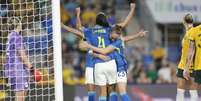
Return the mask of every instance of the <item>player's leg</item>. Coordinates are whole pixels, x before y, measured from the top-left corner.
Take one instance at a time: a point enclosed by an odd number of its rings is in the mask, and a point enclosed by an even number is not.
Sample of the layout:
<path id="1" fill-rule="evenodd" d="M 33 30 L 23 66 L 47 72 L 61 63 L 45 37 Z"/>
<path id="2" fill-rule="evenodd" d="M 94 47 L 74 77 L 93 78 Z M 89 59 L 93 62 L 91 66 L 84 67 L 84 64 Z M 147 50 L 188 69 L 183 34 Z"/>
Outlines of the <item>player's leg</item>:
<path id="1" fill-rule="evenodd" d="M 23 74 L 22 72 L 22 75 L 18 75 L 18 76 L 11 79 L 11 90 L 12 88 L 15 92 L 15 101 L 25 101 L 26 93 L 26 92 L 28 88 L 28 79 L 27 78 L 22 76 Z"/>
<path id="2" fill-rule="evenodd" d="M 127 92 L 127 75 L 126 71 L 119 71 L 117 74 L 117 82 L 118 90 L 120 94 L 121 98 L 122 101 L 131 101 L 131 100 Z"/>
<path id="3" fill-rule="evenodd" d="M 12 82 L 15 82 L 14 89 L 16 91 L 15 95 L 16 93 L 16 101 L 25 101 L 26 96 L 29 85 L 28 85 L 30 74 L 25 68 L 26 67 L 20 66 L 16 66 L 18 67 L 18 71 L 16 71 L 16 77 L 12 80 L 15 80 Z"/>
<path id="4" fill-rule="evenodd" d="M 25 101 L 26 93 L 26 91 L 16 91 L 15 95 L 16 97 L 15 96 L 15 101 Z"/>
<path id="5" fill-rule="evenodd" d="M 199 97 L 198 99 L 198 95 L 197 88 L 198 88 L 197 83 L 194 82 L 193 79 L 190 79 L 189 82 L 189 89 L 190 97 L 190 101 L 198 101 Z"/>
<path id="6" fill-rule="evenodd" d="M 198 101 L 199 99 L 197 89 L 198 89 L 198 85 L 194 80 L 194 76 L 195 78 L 194 72 L 189 75 L 192 77 L 189 81 L 189 89 L 190 97 L 190 101 Z"/>
<path id="7" fill-rule="evenodd" d="M 106 101 L 107 99 L 107 85 L 102 85 L 104 86 L 99 86 L 100 90 L 99 101 Z"/>
<path id="8" fill-rule="evenodd" d="M 108 93 L 107 91 L 108 97 L 108 101 L 118 101 L 118 95 L 116 87 L 116 84 L 111 84 L 113 85 L 109 85 L 108 88 Z"/>
<path id="9" fill-rule="evenodd" d="M 184 101 L 184 96 L 186 84 L 187 81 L 183 78 L 183 70 L 179 69 L 177 71 L 177 90 L 176 101 Z"/>
<path id="10" fill-rule="evenodd" d="M 191 101 L 198 101 L 199 99 L 197 89 L 198 89 L 198 85 L 200 85 L 201 83 L 201 77 L 200 79 L 201 75 L 201 71 L 199 70 L 196 71 L 195 70 L 193 74 L 194 80 L 195 81 L 191 80 L 191 81 L 189 85 L 190 85 L 189 89 L 191 90 L 189 91 L 191 96 Z"/>
<path id="11" fill-rule="evenodd" d="M 95 63 L 94 71 L 95 83 L 98 87 L 99 89 L 100 87 L 100 92 L 99 95 L 100 93 L 98 100 L 101 101 L 106 101 L 107 99 L 107 80 L 105 75 L 105 71 L 107 70 L 105 63 L 97 63 L 96 65 Z"/>
<path id="12" fill-rule="evenodd" d="M 96 99 L 96 90 L 95 92 L 96 86 L 93 84 L 87 84 L 88 97 L 88 101 L 95 101 Z"/>
<path id="13" fill-rule="evenodd" d="M 110 60 L 112 61 L 108 61 L 106 65 L 107 67 L 106 75 L 109 86 L 110 85 L 109 89 L 110 87 L 110 94 L 108 95 L 110 95 L 109 99 L 111 100 L 109 101 L 117 101 L 118 99 L 118 95 L 116 91 L 116 85 L 117 79 L 116 81 L 117 77 L 116 79 L 117 72 L 117 68 L 115 60 Z"/>
<path id="14" fill-rule="evenodd" d="M 88 101 L 95 101 L 96 99 L 96 90 L 95 92 L 96 88 L 95 89 L 96 85 L 95 87 L 94 77 L 94 73 L 93 68 L 89 67 L 86 67 L 85 75 L 86 81 L 87 82 L 85 82 L 87 87 L 88 93 Z"/>

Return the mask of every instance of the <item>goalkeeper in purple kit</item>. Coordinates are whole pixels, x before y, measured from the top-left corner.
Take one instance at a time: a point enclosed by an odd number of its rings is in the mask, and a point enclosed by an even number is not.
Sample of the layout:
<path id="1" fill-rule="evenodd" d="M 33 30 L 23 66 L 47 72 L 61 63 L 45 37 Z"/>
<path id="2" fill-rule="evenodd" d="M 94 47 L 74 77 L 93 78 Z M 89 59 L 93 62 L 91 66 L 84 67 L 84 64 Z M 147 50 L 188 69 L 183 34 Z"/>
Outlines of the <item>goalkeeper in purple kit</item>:
<path id="1" fill-rule="evenodd" d="M 25 101 L 26 93 L 26 92 L 28 88 L 28 82 L 30 75 L 31 70 L 33 70 L 32 64 L 30 63 L 27 54 L 26 56 L 26 51 L 23 45 L 23 39 L 21 35 L 22 26 L 21 21 L 19 18 L 15 17 L 10 19 L 9 20 L 9 32 L 6 47 L 6 60 L 4 70 L 5 76 L 8 80 L 8 83 L 13 91 L 15 92 L 15 101 Z"/>

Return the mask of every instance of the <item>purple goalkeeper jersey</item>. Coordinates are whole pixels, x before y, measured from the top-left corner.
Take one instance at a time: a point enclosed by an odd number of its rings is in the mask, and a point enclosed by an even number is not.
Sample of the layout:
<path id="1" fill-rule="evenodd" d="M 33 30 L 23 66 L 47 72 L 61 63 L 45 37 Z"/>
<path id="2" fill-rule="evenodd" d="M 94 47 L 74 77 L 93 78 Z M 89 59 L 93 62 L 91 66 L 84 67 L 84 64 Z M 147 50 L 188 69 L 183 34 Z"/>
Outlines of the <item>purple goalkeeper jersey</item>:
<path id="1" fill-rule="evenodd" d="M 18 51 L 22 50 L 23 49 L 24 49 L 23 43 L 23 39 L 21 35 L 17 32 L 12 31 L 12 32 L 9 33 L 6 46 L 6 55 L 5 72 L 5 76 L 8 77 L 14 77 L 21 76 L 26 77 L 28 74 L 28 70 L 27 72 L 26 68 L 21 60 L 20 55 L 19 57 Z"/>

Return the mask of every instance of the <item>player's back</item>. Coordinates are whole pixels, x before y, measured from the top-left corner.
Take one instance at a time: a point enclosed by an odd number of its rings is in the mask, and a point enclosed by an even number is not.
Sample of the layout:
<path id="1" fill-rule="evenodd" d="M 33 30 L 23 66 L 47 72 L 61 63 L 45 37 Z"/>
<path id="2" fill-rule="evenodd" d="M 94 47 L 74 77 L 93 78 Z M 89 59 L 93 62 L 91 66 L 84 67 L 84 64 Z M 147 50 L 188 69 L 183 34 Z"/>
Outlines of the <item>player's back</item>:
<path id="1" fill-rule="evenodd" d="M 194 62 L 195 70 L 201 70 L 201 25 L 199 25 L 195 27 L 191 35 L 190 36 L 190 40 L 194 41 L 195 43 L 195 49 L 196 47 L 195 51 L 195 55 Z"/>
<path id="2" fill-rule="evenodd" d="M 191 28 L 188 30 L 186 32 L 182 40 L 182 50 L 181 57 L 180 61 L 178 65 L 178 68 L 183 70 L 185 67 L 185 66 L 187 55 L 189 44 L 189 40 L 188 40 L 190 36 L 190 34 L 193 34 L 194 28 L 193 26 L 192 28 Z"/>
<path id="3" fill-rule="evenodd" d="M 106 48 L 107 46 L 111 44 L 110 36 L 111 30 L 111 28 L 109 27 L 105 28 L 100 26 L 95 26 L 92 30 L 93 35 L 91 36 L 93 36 L 91 40 L 91 44 L 96 47 L 102 48 Z M 95 62 L 98 63 L 104 62 L 104 61 L 98 58 L 95 58 Z M 110 53 L 106 56 L 108 56 L 112 59 L 114 59 L 114 54 L 112 53 Z"/>

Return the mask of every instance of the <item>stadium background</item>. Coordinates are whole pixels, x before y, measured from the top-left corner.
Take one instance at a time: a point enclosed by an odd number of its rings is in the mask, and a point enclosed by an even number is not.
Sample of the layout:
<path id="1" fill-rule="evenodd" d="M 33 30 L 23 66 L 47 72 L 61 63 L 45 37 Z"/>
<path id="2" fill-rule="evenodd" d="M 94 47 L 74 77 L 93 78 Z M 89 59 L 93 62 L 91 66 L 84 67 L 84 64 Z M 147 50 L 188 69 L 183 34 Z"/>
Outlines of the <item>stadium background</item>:
<path id="1" fill-rule="evenodd" d="M 128 43 L 126 49 L 126 54 L 129 65 L 128 77 L 129 91 L 133 99 L 136 99 L 136 101 L 152 101 L 151 99 L 155 99 L 154 101 L 174 101 L 176 93 L 176 71 L 177 65 L 179 61 L 181 52 L 181 41 L 184 33 L 184 29 L 182 23 L 182 18 L 186 13 L 190 12 L 194 15 L 195 21 L 197 24 L 201 22 L 201 0 L 136 0 L 136 8 L 134 17 L 125 30 L 124 28 L 125 35 L 133 34 L 141 29 L 144 29 L 149 31 L 148 35 L 144 38 L 133 41 Z M 84 69 L 85 71 L 84 62 L 85 52 L 77 49 L 77 45 L 78 39 L 72 34 L 62 29 L 62 49 L 63 67 L 64 101 L 86 101 L 86 91 L 84 87 Z M 92 26 L 96 16 L 97 12 L 101 11 L 105 12 L 108 16 L 111 24 L 118 22 L 125 18 L 128 13 L 129 9 L 129 3 L 125 0 L 61 0 L 61 22 L 72 27 L 75 27 L 76 23 L 75 9 L 79 4 L 81 8 L 81 17 L 83 25 L 88 26 Z M 29 29 L 34 28 L 41 28 L 40 32 L 44 32 L 44 37 L 29 37 L 24 39 L 27 40 L 38 43 L 34 48 L 41 49 L 46 49 L 44 50 L 33 50 L 40 54 L 45 54 L 52 51 L 52 49 L 47 50 L 47 42 L 51 42 L 52 37 L 51 36 L 52 31 L 51 27 L 46 27 L 52 25 L 51 18 L 47 18 L 50 20 L 39 19 L 48 22 L 38 23 L 34 26 L 30 26 Z M 36 7 L 41 6 L 46 4 L 36 4 L 36 6 L 32 5 L 28 5 L 30 12 Z M 6 16 L 5 9 L 2 5 L 1 7 L 0 17 Z M 38 67 L 49 67 L 45 63 L 43 64 L 40 59 L 36 59 L 41 66 Z M 1 50 L 5 50 L 5 44 L 0 45 Z M 48 57 L 51 61 L 51 55 L 49 57 L 44 55 L 44 59 Z M 5 82 L 1 77 L 1 85 Z M 4 97 L 4 95 L 0 93 L 0 99 Z M 1 56 L 1 65 L 3 62 L 3 56 Z M 1 4 L 3 4 L 5 0 L 1 0 Z M 3 30 L 4 26 L 0 26 L 1 30 Z M 0 40 L 3 43 L 5 43 L 2 38 Z M 31 44 L 27 47 L 34 47 Z M 2 37 L 3 37 L 3 32 L 0 32 Z M 0 19 L 2 24 L 4 20 Z M 45 69 L 44 68 L 44 72 L 47 73 Z M 11 0 L 14 2 L 17 0 Z M 32 19 L 31 17 L 26 19 Z M 43 1 L 48 1 L 46 0 L 40 0 Z M 30 51 L 30 53 L 34 51 Z"/>

